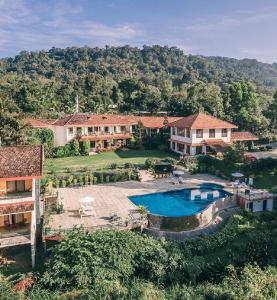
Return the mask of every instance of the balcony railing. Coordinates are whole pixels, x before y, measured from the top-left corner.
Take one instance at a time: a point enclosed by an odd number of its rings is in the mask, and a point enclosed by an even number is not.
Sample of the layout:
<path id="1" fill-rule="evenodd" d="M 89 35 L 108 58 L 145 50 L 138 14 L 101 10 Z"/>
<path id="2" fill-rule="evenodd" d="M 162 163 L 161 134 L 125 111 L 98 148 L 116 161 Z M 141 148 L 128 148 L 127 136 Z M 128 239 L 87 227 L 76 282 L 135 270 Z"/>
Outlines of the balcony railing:
<path id="1" fill-rule="evenodd" d="M 29 202 L 34 200 L 33 195 L 32 197 L 32 192 L 19 192 L 21 193 L 16 193 L 1 195 L 0 198 L 0 204 L 13 204 L 25 202 Z"/>
<path id="2" fill-rule="evenodd" d="M 124 134 L 128 134 L 131 132 L 127 130 L 124 131 L 108 132 L 103 132 L 105 131 L 99 132 L 90 132 L 82 134 L 84 136 L 98 136 L 109 135 L 113 136 L 112 135 Z"/>

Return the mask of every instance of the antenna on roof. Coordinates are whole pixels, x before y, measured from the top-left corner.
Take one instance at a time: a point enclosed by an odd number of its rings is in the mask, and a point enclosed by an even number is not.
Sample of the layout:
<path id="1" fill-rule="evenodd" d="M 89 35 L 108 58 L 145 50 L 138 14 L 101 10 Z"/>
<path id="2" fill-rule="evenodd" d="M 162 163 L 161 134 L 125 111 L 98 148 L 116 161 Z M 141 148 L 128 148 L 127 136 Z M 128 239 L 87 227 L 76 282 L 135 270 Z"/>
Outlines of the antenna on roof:
<path id="1" fill-rule="evenodd" d="M 75 113 L 79 113 L 79 98 L 78 93 L 75 98 Z"/>

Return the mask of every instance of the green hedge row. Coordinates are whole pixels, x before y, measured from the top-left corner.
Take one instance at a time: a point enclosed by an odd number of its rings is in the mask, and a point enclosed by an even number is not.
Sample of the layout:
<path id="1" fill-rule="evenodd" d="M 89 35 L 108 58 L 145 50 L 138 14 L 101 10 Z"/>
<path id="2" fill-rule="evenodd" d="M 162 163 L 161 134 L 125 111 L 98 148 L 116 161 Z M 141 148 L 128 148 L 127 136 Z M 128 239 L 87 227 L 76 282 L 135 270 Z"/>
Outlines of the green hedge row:
<path id="1" fill-rule="evenodd" d="M 139 175 L 137 171 L 133 169 L 123 169 L 125 170 L 120 170 L 104 171 L 94 172 L 83 174 L 71 174 L 60 176 L 52 176 L 48 178 L 48 183 L 52 184 L 52 186 L 56 188 L 65 187 L 69 187 L 89 185 L 93 185 L 103 183 L 115 182 L 122 181 L 135 180 L 139 180 Z"/>

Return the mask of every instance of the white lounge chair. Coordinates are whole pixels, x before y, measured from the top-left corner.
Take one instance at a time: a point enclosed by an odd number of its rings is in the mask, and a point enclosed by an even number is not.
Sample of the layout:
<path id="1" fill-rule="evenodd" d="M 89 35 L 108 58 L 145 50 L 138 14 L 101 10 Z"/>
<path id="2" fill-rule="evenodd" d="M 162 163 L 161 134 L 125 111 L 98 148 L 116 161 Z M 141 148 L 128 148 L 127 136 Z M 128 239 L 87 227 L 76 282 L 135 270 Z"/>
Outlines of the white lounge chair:
<path id="1" fill-rule="evenodd" d="M 185 179 L 183 177 L 179 177 L 178 179 L 179 183 L 184 184 L 185 183 Z"/>
<path id="2" fill-rule="evenodd" d="M 79 213 L 82 219 L 82 217 L 90 216 L 94 216 L 96 215 L 94 209 L 91 205 L 86 205 L 82 204 L 79 210 Z"/>
<path id="3" fill-rule="evenodd" d="M 174 184 L 179 184 L 179 182 L 178 178 L 174 177 L 171 178 L 171 183 Z"/>

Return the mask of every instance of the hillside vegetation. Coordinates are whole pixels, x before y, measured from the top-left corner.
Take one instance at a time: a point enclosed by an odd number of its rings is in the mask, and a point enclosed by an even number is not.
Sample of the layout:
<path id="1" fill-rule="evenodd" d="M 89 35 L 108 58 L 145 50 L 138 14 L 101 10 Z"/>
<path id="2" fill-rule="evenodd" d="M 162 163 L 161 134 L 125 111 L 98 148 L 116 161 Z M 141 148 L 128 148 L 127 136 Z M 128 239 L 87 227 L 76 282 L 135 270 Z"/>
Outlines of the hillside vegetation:
<path id="1" fill-rule="evenodd" d="M 174 47 L 145 46 L 141 49 L 127 46 L 123 47 L 89 48 L 69 48 L 63 49 L 53 48 L 48 51 L 30 52 L 22 52 L 13 58 L 7 58 L 0 60 L 0 100 L 1 122 L 6 123 L 4 113 L 25 114 L 43 117 L 56 117 L 62 113 L 72 113 L 74 109 L 75 97 L 79 95 L 81 111 L 86 112 L 105 113 L 109 112 L 132 113 L 138 111 L 146 111 L 152 114 L 162 111 L 167 111 L 169 115 L 186 115 L 200 111 L 204 111 L 215 116 L 234 122 L 242 129 L 250 130 L 264 134 L 275 132 L 277 125 L 276 119 L 277 111 L 277 97 L 274 93 L 277 86 L 277 64 L 267 64 L 248 59 L 240 60 L 218 57 L 209 57 L 186 55 L 179 49 Z"/>
<path id="2" fill-rule="evenodd" d="M 22 295 L 11 289 L 11 281 L 21 276 L 9 277 L 9 280 L 0 277 L 0 291 L 3 299 L 99 299 L 168 300 L 219 300 L 228 299 L 232 300 L 277 299 L 276 260 L 277 241 L 276 236 L 276 212 L 259 214 L 246 213 L 232 216 L 221 230 L 210 236 L 181 241 L 156 240 L 146 235 L 133 232 L 99 231 L 93 234 L 85 234 L 77 230 L 72 231 L 53 249 L 44 270 L 30 278 L 30 274 L 26 274 L 27 278 L 22 282 L 34 284 Z M 25 287 L 21 281 L 14 287 Z"/>

